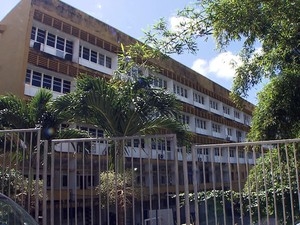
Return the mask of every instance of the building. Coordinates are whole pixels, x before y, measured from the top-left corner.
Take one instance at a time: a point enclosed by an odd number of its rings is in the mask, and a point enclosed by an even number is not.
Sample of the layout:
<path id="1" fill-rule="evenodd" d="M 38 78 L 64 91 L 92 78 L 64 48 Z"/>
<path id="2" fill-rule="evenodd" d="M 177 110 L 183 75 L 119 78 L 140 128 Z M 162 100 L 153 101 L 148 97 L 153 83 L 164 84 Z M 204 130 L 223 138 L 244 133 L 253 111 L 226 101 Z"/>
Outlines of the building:
<path id="1" fill-rule="evenodd" d="M 1 21 L 0 34 L 0 47 L 5 54 L 0 55 L 0 73 L 1 77 L 9 76 L 9 79 L 2 80 L 0 87 L 0 95 L 9 92 L 22 96 L 33 96 L 38 88 L 43 87 L 51 89 L 56 96 L 72 91 L 74 84 L 72 79 L 82 72 L 98 76 L 111 76 L 117 65 L 117 53 L 120 47 L 120 43 L 128 44 L 137 41 L 132 38 L 110 26 L 64 3 L 57 1 L 35 1 L 23 0 Z M 237 109 L 229 97 L 229 91 L 203 76 L 173 60 L 169 59 L 158 64 L 162 69 L 162 73 L 157 75 L 158 79 L 155 85 L 166 88 L 175 93 L 179 100 L 184 103 L 182 121 L 189 126 L 189 130 L 196 133 L 195 143 L 221 143 L 225 141 L 239 142 L 244 140 L 250 124 L 253 107 L 251 103 L 244 101 L 245 106 L 243 110 Z"/>
<path id="2" fill-rule="evenodd" d="M 57 0 L 23 0 L 0 22 L 0 47 L 2 54 L 0 54 L 0 76 L 2 80 L 0 84 L 0 94 L 13 93 L 19 96 L 33 96 L 39 88 L 44 87 L 52 90 L 55 97 L 70 92 L 74 89 L 74 79 L 80 72 L 95 76 L 111 77 L 118 64 L 117 54 L 120 49 L 120 43 L 126 44 L 135 43 L 135 39 L 112 27 L 88 15 L 83 12 Z M 156 64 L 161 68 L 161 73 L 156 74 L 157 78 L 153 85 L 167 89 L 175 94 L 179 101 L 183 102 L 182 120 L 195 135 L 194 143 L 208 144 L 230 142 L 243 142 L 249 129 L 254 105 L 244 100 L 244 109 L 238 109 L 229 97 L 229 90 L 228 90 L 174 60 L 169 58 Z M 215 148 L 213 153 L 207 149 L 199 149 L 199 154 L 206 158 L 203 162 L 209 162 L 208 155 L 222 155 L 222 149 Z M 62 179 L 62 185 L 66 185 L 67 174 L 63 174 Z M 230 149 L 230 157 L 235 155 L 235 151 Z M 86 189 L 80 186 L 83 182 L 79 178 L 79 189 Z M 210 182 L 208 170 L 206 177 L 207 182 Z M 92 132 L 96 132 L 95 128 L 90 128 Z M 234 156 L 243 158 L 244 151 L 240 156 Z M 156 157 L 166 157 L 159 154 Z M 237 167 L 232 166 L 236 172 Z M 92 184 L 88 179 L 86 183 Z M 237 176 L 231 178 L 236 180 Z M 207 167 L 209 171 L 212 167 Z"/>

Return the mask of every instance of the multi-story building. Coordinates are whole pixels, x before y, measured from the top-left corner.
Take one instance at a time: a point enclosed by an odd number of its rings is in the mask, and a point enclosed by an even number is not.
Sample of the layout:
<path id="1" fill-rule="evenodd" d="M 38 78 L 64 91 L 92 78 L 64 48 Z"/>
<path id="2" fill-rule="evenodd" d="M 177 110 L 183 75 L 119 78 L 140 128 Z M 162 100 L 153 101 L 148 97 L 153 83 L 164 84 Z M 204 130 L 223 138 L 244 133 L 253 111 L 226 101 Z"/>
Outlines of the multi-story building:
<path id="1" fill-rule="evenodd" d="M 10 92 L 22 96 L 33 96 L 39 88 L 44 87 L 52 90 L 56 96 L 72 91 L 74 84 L 74 77 L 80 73 L 85 73 L 98 76 L 112 76 L 118 64 L 117 54 L 120 49 L 120 43 L 129 44 L 135 42 L 136 40 L 108 25 L 64 3 L 57 1 L 35 1 L 23 0 L 1 21 L 0 34 L 0 46 L 3 53 L 0 57 L 0 74 L 3 79 L 0 85 L 0 93 L 4 94 Z M 251 103 L 244 101 L 244 110 L 237 109 L 229 97 L 229 91 L 205 77 L 170 58 L 156 64 L 161 68 L 161 73 L 157 74 L 157 81 L 154 85 L 165 88 L 174 93 L 183 104 L 182 121 L 188 125 L 190 131 L 196 133 L 195 143 L 221 143 L 225 141 L 239 142 L 244 140 L 250 124 L 253 107 Z"/>
<path id="2" fill-rule="evenodd" d="M 117 68 L 118 62 L 117 54 L 120 49 L 120 43 L 126 45 L 136 42 L 135 39 L 71 6 L 57 0 L 23 0 L 0 22 L 0 75 L 1 79 L 0 86 L 0 94 L 13 93 L 19 96 L 33 96 L 39 88 L 47 88 L 53 91 L 54 96 L 59 96 L 72 91 L 75 87 L 74 78 L 80 73 L 97 76 L 111 77 Z M 155 73 L 156 79 L 153 85 L 158 87 L 165 88 L 176 95 L 183 105 L 182 116 L 181 118 L 191 132 L 195 133 L 194 143 L 207 144 L 230 142 L 241 142 L 245 140 L 246 135 L 249 130 L 254 105 L 244 100 L 244 109 L 238 109 L 229 97 L 229 91 L 223 87 L 174 60 L 168 58 L 162 61 L 155 62 L 160 69 L 160 73 Z M 217 148 L 208 153 L 208 149 L 201 149 L 198 153 L 205 158 L 204 162 L 209 162 L 210 158 L 222 156 L 222 149 Z M 244 158 L 244 151 L 236 155 L 235 150 L 227 150 L 231 153 L 229 157 Z M 207 170 L 201 174 L 207 174 L 205 180 L 209 183 L 211 166 L 207 166 Z M 62 186 L 67 185 L 66 174 L 62 174 Z M 231 179 L 236 180 L 237 176 L 232 172 Z M 233 162 L 232 170 L 237 171 Z M 94 132 L 98 132 L 95 128 L 90 128 Z M 79 189 L 82 182 L 79 178 Z M 94 182 L 89 182 L 90 187 Z M 170 169 L 175 171 L 174 166 Z M 155 171 L 154 167 L 150 169 Z"/>

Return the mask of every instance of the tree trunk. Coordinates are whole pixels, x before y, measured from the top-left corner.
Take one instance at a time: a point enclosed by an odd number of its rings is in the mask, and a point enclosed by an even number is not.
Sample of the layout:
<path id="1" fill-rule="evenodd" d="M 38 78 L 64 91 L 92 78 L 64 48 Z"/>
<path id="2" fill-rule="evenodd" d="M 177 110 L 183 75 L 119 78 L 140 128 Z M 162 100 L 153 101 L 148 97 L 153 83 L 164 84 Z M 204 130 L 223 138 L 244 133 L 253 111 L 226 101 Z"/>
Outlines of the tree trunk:
<path id="1" fill-rule="evenodd" d="M 125 211 L 123 206 L 119 203 L 118 204 L 117 209 L 118 207 L 118 212 L 116 216 L 118 217 L 118 225 L 125 225 Z"/>

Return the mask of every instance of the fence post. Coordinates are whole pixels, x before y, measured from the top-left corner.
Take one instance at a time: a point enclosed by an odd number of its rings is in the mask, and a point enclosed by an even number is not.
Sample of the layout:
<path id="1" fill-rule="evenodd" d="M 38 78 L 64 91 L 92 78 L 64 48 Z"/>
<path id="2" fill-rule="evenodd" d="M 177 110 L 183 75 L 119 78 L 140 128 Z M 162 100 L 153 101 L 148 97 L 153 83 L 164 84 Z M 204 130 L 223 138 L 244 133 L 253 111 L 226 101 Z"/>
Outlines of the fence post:
<path id="1" fill-rule="evenodd" d="M 185 209 L 186 219 L 185 223 L 186 225 L 190 225 L 190 212 L 189 195 L 189 188 L 188 177 L 187 162 L 187 158 L 186 147 L 184 147 L 182 148 L 183 160 L 183 167 L 184 183 L 184 187 Z"/>
<path id="2" fill-rule="evenodd" d="M 36 173 L 35 194 L 35 220 L 38 221 L 39 219 L 39 182 L 40 178 L 39 175 L 41 162 L 40 164 L 40 149 L 41 142 L 40 144 L 41 138 L 41 128 L 37 128 L 37 135 L 36 156 Z"/>
<path id="3" fill-rule="evenodd" d="M 46 139 L 44 142 L 44 147 L 43 168 L 43 201 L 42 218 L 42 224 L 45 225 L 47 224 L 47 201 L 48 195 L 46 198 L 47 192 L 47 173 L 48 167 L 47 163 L 48 151 L 48 142 Z"/>
<path id="4" fill-rule="evenodd" d="M 199 220 L 200 222 L 199 215 L 198 196 L 198 189 L 197 172 L 197 167 L 196 162 L 198 159 L 197 155 L 196 153 L 197 149 L 193 144 L 192 149 L 192 157 L 193 175 L 193 184 L 195 200 L 194 199 L 195 207 L 195 219 L 196 225 L 199 225 Z"/>

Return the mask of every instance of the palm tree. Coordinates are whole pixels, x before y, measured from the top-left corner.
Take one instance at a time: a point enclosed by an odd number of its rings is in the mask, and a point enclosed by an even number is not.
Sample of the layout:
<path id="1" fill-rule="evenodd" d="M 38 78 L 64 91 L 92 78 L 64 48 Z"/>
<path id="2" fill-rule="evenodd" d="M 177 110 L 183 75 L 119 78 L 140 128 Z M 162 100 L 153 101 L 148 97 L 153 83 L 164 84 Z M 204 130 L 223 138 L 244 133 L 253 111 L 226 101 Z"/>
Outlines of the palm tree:
<path id="1" fill-rule="evenodd" d="M 81 137 L 84 135 L 80 132 L 74 129 L 60 129 L 62 124 L 69 121 L 71 115 L 61 111 L 56 108 L 56 101 L 53 96 L 50 90 L 44 89 L 39 89 L 35 96 L 30 99 L 23 99 L 15 95 L 6 95 L 0 96 L 0 129 L 16 129 L 37 128 L 41 128 L 41 140 L 50 140 L 56 138 L 66 138 Z"/>
<path id="2" fill-rule="evenodd" d="M 51 92 L 45 89 L 41 89 L 30 99 L 23 99 L 12 94 L 0 96 L 0 129 L 12 129 L 41 128 L 41 140 L 46 140 L 50 141 L 55 138 L 64 138 L 87 137 L 84 133 L 74 129 L 60 129 L 61 124 L 69 120 L 69 115 L 64 112 L 61 112 L 55 108 L 56 100 L 54 100 Z M 29 167 L 36 167 L 37 161 L 35 159 L 37 146 L 42 143 L 37 142 L 37 134 L 28 135 L 20 133 L 16 136 L 14 132 L 12 132 L 2 137 L 0 135 L 0 149 L 1 155 L 0 159 L 1 169 L 1 175 L 0 179 L 5 180 L 3 177 L 7 176 L 12 177 L 12 167 L 15 167 L 16 174 L 20 174 L 18 177 L 23 176 L 19 170 L 21 162 L 29 163 Z M 33 178 L 33 173 L 29 173 L 32 177 L 19 179 L 20 181 L 27 181 L 29 194 L 32 192 L 32 183 L 36 183 Z M 2 186 L 2 190 L 15 190 L 10 186 L 6 187 L 6 185 L 10 185 L 10 183 L 1 182 Z M 11 197 L 15 198 L 15 192 L 7 192 L 8 195 L 12 194 Z M 32 166 L 29 162 L 30 157 L 31 157 Z"/>
<path id="3" fill-rule="evenodd" d="M 152 78 L 140 77 L 136 79 L 123 80 L 119 78 L 108 80 L 98 77 L 94 77 L 82 75 L 77 80 L 77 87 L 75 91 L 64 96 L 61 96 L 59 100 L 62 106 L 57 106 L 58 111 L 72 113 L 75 120 L 89 124 L 93 124 L 103 130 L 108 137 L 117 137 L 130 136 L 142 134 L 153 134 L 157 133 L 162 129 L 166 129 L 175 132 L 182 139 L 186 138 L 187 133 L 185 128 L 177 119 L 179 115 L 179 104 L 174 95 L 163 89 L 159 88 L 155 88 L 150 85 Z M 67 104 L 68 108 L 64 108 Z"/>
<path id="4" fill-rule="evenodd" d="M 76 121 L 94 125 L 103 130 L 106 137 L 121 137 L 148 134 L 156 134 L 164 130 L 177 133 L 178 139 L 186 140 L 188 136 L 185 128 L 177 119 L 179 115 L 179 105 L 174 95 L 163 89 L 159 88 L 155 88 L 151 86 L 151 77 L 140 76 L 135 78 L 123 79 L 120 77 L 115 77 L 109 80 L 102 78 L 82 75 L 77 78 L 77 87 L 75 91 L 60 98 L 59 101 L 63 107 L 57 107 L 61 111 L 65 111 L 72 114 Z M 109 155 L 114 168 L 115 178 L 126 173 L 123 158 L 125 149 L 124 144 L 121 140 L 120 142 L 114 142 L 115 146 L 111 148 Z M 122 202 L 127 201 L 118 197 L 118 213 L 120 217 L 119 224 L 123 224 L 124 220 L 124 210 Z M 120 193 L 125 191 L 120 189 Z M 67 104 L 68 108 L 64 108 Z M 124 185 L 119 187 L 123 188 Z"/>
<path id="5" fill-rule="evenodd" d="M 115 78 L 108 80 L 98 77 L 94 77 L 82 75 L 77 80 L 77 87 L 75 91 L 62 97 L 57 101 L 61 104 L 56 108 L 63 112 L 74 115 L 75 121 L 93 125 L 104 131 L 106 137 L 121 137 L 148 134 L 157 134 L 163 129 L 177 134 L 179 140 L 187 140 L 189 136 L 185 128 L 177 119 L 179 116 L 179 105 L 174 95 L 163 89 L 159 88 L 155 88 L 150 85 L 151 81 L 151 77 L 140 77 L 136 79 L 130 79 L 124 80 L 119 78 Z M 123 156 L 124 147 L 116 148 L 119 152 L 115 153 L 116 156 Z"/>

